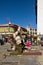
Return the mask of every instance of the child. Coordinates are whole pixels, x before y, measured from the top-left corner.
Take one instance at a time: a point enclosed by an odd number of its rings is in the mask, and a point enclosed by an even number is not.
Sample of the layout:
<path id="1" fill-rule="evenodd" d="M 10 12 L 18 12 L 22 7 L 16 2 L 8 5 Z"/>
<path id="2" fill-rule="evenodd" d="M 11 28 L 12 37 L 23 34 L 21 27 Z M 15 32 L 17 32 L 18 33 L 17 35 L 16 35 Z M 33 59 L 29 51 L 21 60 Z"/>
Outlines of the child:
<path id="1" fill-rule="evenodd" d="M 26 40 L 26 45 L 25 43 L 26 46 L 25 47 L 26 49 L 30 49 L 30 41 L 28 40 Z"/>

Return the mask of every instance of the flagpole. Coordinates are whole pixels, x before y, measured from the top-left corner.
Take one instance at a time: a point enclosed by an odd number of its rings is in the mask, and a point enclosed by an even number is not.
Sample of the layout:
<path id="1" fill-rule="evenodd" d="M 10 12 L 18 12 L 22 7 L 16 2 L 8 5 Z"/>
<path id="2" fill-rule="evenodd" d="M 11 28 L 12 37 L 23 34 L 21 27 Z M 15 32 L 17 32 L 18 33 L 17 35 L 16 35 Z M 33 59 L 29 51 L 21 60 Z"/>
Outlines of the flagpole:
<path id="1" fill-rule="evenodd" d="M 10 33 L 10 26 L 9 26 L 11 23 L 7 17 L 6 20 L 8 23 L 8 33 Z"/>

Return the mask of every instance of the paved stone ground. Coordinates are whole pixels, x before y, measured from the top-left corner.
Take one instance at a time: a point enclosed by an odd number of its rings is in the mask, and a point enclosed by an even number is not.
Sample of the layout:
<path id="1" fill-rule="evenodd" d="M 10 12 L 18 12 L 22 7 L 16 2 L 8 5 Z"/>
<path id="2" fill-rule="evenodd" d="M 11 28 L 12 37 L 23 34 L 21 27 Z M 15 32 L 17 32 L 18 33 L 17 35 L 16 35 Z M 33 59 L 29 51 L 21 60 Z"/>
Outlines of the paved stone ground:
<path id="1" fill-rule="evenodd" d="M 7 44 L 3 46 L 0 46 L 0 61 L 0 65 L 43 65 L 43 49 L 42 51 L 43 48 L 43 47 L 37 46 L 32 46 L 32 48 L 40 49 L 42 52 L 42 55 L 36 56 L 38 55 L 22 55 L 18 56 L 20 55 L 14 56 L 7 56 L 5 59 L 1 54 L 2 53 L 6 53 L 8 48 L 9 50 L 10 48 L 10 44 Z"/>
<path id="2" fill-rule="evenodd" d="M 7 57 L 0 62 L 2 65 L 6 64 L 6 65 L 10 64 L 13 65 L 11 64 L 15 65 L 16 62 L 16 65 L 40 65 L 39 61 L 38 63 L 35 56 L 10 56 L 12 57 Z M 11 62 L 13 63 L 10 63 Z"/>

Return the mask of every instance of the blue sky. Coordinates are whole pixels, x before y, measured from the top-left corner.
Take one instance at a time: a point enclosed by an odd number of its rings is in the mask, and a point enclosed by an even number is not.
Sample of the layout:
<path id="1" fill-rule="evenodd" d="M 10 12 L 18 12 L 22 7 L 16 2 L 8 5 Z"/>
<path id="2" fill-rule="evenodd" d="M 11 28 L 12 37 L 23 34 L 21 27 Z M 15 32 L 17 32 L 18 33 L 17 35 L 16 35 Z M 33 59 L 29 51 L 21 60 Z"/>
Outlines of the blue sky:
<path id="1" fill-rule="evenodd" d="M 34 3 L 35 5 L 35 0 L 0 0 L 0 24 L 7 24 L 8 22 L 6 20 L 7 17 L 10 22 L 11 20 L 11 24 L 12 23 L 19 25 L 23 27 L 26 27 L 29 23 L 31 27 L 35 27 L 36 29 L 36 22 L 35 15 L 35 11 L 34 6 L 35 8 Z"/>

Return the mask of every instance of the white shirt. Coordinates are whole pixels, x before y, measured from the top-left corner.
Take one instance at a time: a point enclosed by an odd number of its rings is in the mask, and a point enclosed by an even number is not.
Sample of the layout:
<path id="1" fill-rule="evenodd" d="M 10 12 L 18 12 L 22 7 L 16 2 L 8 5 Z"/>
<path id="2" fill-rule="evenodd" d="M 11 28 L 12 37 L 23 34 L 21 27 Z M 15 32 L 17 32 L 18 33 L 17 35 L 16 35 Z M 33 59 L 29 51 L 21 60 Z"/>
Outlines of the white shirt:
<path id="1" fill-rule="evenodd" d="M 20 36 L 16 36 L 15 39 L 17 44 L 20 44 L 21 43 L 21 39 Z"/>
<path id="2" fill-rule="evenodd" d="M 18 29 L 13 35 L 15 39 L 17 44 L 20 44 L 21 43 L 21 39 L 20 36 L 17 36 L 19 31 L 20 31 L 20 27 L 18 27 Z"/>

